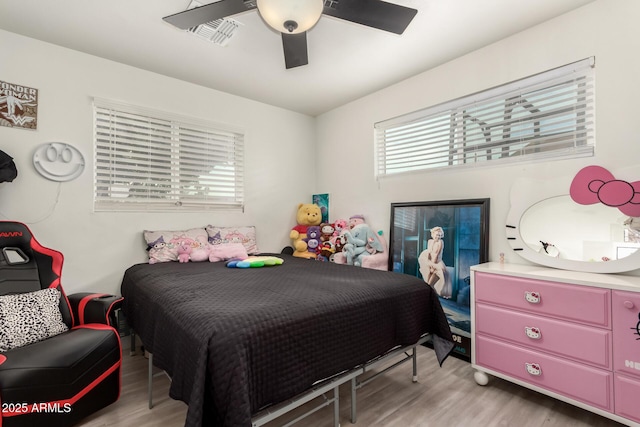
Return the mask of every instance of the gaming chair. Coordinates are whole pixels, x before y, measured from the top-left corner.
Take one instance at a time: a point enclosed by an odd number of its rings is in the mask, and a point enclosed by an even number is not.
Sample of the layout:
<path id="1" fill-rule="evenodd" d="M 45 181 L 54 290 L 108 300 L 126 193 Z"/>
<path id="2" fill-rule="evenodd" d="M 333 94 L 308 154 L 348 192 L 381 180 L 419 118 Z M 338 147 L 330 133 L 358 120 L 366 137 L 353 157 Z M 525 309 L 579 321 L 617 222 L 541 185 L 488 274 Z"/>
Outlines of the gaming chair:
<path id="1" fill-rule="evenodd" d="M 72 426 L 88 415 L 116 401 L 120 393 L 121 346 L 113 312 L 121 303 L 122 297 L 103 294 L 84 293 L 66 296 L 61 284 L 63 256 L 60 252 L 41 246 L 26 225 L 18 222 L 0 221 L 0 345 L 4 351 L 0 352 L 0 427 L 25 426 Z M 33 335 L 34 322 L 38 324 L 35 331 L 38 335 L 41 331 L 38 315 L 29 317 L 26 323 L 15 315 L 16 310 L 38 313 L 41 294 L 54 295 L 58 293 L 45 289 L 55 289 L 59 292 L 59 309 L 62 321 L 68 330 L 40 340 L 11 348 L 17 341 Z M 53 317 L 59 319 L 53 300 Z M 43 318 L 49 318 L 50 311 L 43 310 Z"/>

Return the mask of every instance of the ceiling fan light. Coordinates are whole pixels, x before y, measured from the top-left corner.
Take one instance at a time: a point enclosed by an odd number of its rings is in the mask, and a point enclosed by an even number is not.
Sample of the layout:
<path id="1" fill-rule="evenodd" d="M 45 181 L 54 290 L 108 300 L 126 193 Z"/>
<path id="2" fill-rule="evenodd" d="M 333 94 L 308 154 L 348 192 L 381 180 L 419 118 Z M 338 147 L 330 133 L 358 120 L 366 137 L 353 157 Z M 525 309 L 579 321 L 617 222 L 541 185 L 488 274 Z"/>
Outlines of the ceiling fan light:
<path id="1" fill-rule="evenodd" d="M 323 10 L 323 0 L 257 0 L 257 8 L 261 16 L 267 24 L 279 32 L 295 34 L 304 32 L 310 29 L 318 22 Z"/>

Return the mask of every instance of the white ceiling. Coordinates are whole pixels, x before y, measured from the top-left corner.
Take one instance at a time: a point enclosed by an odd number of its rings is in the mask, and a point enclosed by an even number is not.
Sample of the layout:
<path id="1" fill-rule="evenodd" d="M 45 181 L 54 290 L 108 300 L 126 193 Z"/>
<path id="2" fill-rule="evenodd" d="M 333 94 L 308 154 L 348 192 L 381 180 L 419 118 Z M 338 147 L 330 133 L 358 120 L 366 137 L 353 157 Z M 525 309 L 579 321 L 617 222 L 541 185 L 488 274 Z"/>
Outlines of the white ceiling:
<path id="1" fill-rule="evenodd" d="M 232 16 L 243 24 L 225 48 L 208 42 L 163 22 L 162 17 L 185 10 L 191 0 L 0 0 L 0 28 L 12 32 L 229 93 L 302 113 L 315 116 L 513 34 L 593 1 L 589 0 L 388 0 L 394 3 L 418 9 L 418 13 L 403 35 L 396 35 L 323 15 L 317 25 L 308 32 L 309 65 L 285 70 L 280 35 L 264 24 L 255 10 Z"/>

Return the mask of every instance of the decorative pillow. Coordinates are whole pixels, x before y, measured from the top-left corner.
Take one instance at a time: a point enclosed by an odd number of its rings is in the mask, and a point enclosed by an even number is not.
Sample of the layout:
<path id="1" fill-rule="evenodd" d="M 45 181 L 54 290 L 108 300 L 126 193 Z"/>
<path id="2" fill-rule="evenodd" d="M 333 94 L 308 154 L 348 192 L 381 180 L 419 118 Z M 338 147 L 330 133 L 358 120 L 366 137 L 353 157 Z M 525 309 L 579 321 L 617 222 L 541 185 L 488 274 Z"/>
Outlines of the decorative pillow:
<path id="1" fill-rule="evenodd" d="M 41 341 L 69 330 L 63 321 L 59 306 L 61 294 L 57 289 L 50 288 L 28 293 L 0 296 L 0 353 L 8 350 Z"/>
<path id="2" fill-rule="evenodd" d="M 145 230 L 143 234 L 147 245 L 147 249 L 149 253 L 149 263 L 176 261 L 178 260 L 178 247 L 181 244 L 188 244 L 193 248 L 197 248 L 206 245 L 208 237 L 207 232 L 202 228 L 192 228 L 194 229 L 170 231 L 153 231 Z"/>
<path id="3" fill-rule="evenodd" d="M 228 227 L 221 227 L 209 225 L 205 228 L 208 235 L 209 244 L 216 245 L 224 243 L 242 243 L 248 254 L 254 254 L 259 253 L 256 241 L 256 232 L 254 226 Z"/>

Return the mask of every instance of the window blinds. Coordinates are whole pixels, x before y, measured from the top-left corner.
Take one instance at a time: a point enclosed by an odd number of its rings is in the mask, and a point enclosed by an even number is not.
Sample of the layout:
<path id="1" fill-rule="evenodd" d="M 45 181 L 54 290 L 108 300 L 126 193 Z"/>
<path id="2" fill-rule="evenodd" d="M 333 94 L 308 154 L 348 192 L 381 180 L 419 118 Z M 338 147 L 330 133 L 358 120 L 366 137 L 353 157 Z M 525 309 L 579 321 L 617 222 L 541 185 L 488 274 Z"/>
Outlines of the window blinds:
<path id="1" fill-rule="evenodd" d="M 244 181 L 243 176 L 244 159 L 243 154 L 244 137 L 243 133 L 226 129 L 211 123 L 149 110 L 94 98 L 94 129 L 95 151 L 94 184 L 94 209 L 100 210 L 191 210 L 228 208 L 237 209 L 243 208 Z"/>
<path id="2" fill-rule="evenodd" d="M 561 158 L 593 155 L 594 145 L 595 84 L 594 79 L 594 57 L 584 60 L 468 96 L 381 122 L 375 124 L 376 172 L 378 177 L 412 171 L 437 168 L 456 167 L 486 162 L 547 158 Z"/>

